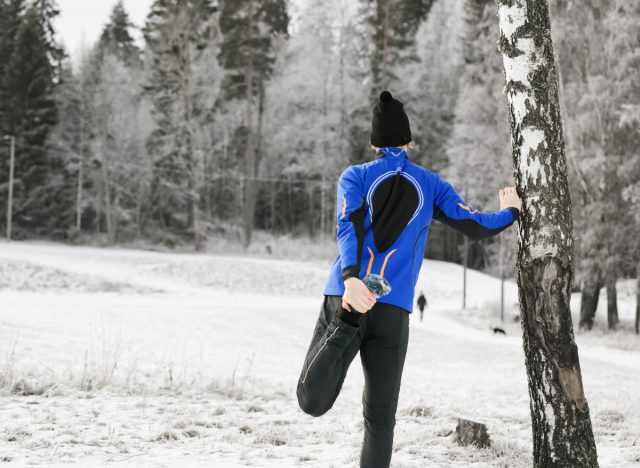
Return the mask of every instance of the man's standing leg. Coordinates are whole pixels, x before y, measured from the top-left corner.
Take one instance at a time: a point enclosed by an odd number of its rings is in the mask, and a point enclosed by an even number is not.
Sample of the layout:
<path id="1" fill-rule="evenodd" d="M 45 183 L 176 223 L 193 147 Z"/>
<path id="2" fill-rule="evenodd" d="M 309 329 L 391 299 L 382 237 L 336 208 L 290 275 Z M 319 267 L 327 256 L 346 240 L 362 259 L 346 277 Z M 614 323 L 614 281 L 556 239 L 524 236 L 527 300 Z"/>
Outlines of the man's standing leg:
<path id="1" fill-rule="evenodd" d="M 297 387 L 297 397 L 301 409 L 312 416 L 320 416 L 328 411 L 334 403 L 340 391 L 350 364 L 359 350 L 366 325 L 366 314 L 359 318 L 360 326 L 356 327 L 346 323 L 336 317 L 336 311 L 341 309 L 342 298 L 338 296 L 325 296 L 321 310 L 310 345 L 307 352 Z"/>
<path id="2" fill-rule="evenodd" d="M 365 434 L 361 455 L 361 468 L 389 468 L 392 453 L 396 411 L 404 363 L 407 349 L 409 332 L 409 314 L 404 309 L 384 303 L 377 303 L 369 312 L 367 332 L 360 349 L 361 358 L 365 379 L 365 386 L 363 394 L 363 409 Z"/>

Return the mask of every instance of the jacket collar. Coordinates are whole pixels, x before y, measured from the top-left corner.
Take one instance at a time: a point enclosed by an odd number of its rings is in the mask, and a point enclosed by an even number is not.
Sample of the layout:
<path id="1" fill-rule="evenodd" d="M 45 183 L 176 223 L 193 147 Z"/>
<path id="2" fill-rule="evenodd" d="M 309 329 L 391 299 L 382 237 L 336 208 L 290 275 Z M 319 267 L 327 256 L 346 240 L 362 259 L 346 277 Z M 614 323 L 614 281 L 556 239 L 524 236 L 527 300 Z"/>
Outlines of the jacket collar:
<path id="1" fill-rule="evenodd" d="M 390 157 L 407 157 L 407 152 L 400 148 L 396 147 L 383 147 L 379 149 L 379 157 L 389 156 Z"/>

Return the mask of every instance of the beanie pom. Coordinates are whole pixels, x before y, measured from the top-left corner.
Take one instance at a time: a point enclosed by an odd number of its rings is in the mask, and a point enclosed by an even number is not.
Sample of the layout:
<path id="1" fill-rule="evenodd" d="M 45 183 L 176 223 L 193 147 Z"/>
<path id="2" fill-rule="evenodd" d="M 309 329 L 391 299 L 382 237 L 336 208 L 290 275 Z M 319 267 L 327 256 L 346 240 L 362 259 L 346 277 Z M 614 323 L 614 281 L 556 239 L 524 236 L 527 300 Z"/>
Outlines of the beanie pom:
<path id="1" fill-rule="evenodd" d="M 390 92 L 385 90 L 380 94 L 379 98 L 381 102 L 387 102 L 391 100 L 392 98 L 392 96 Z"/>

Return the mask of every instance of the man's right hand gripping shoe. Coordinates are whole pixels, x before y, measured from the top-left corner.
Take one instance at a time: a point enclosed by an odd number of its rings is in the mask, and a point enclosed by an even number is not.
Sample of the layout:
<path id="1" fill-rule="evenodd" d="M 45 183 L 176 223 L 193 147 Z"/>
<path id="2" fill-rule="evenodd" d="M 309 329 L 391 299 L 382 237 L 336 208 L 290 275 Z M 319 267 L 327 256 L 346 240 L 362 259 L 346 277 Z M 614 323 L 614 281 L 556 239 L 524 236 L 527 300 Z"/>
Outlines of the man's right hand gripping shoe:
<path id="1" fill-rule="evenodd" d="M 362 281 L 354 277 L 345 280 L 345 292 L 340 310 L 338 314 L 339 318 L 345 322 L 353 326 L 359 326 L 360 318 L 360 314 L 368 312 L 376 302 L 376 298 L 387 295 L 391 290 L 390 284 L 384 277 L 374 274 L 369 274 Z"/>

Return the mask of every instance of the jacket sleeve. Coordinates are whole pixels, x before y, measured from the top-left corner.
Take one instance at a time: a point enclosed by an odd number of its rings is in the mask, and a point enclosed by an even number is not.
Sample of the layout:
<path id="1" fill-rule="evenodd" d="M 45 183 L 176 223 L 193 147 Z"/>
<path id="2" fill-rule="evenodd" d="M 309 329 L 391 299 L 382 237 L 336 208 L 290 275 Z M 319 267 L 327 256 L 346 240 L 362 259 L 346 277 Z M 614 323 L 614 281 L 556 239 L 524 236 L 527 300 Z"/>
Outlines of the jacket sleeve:
<path id="1" fill-rule="evenodd" d="M 472 209 L 458 194 L 450 183 L 438 176 L 434 204 L 434 218 L 454 228 L 474 240 L 480 240 L 500 233 L 512 224 L 519 217 L 519 210 L 515 208 L 507 208 L 491 213 L 480 212 Z"/>
<path id="2" fill-rule="evenodd" d="M 350 166 L 340 175 L 337 192 L 337 241 L 341 263 L 343 280 L 352 277 L 359 277 L 360 267 L 364 236 L 365 195 L 362 179 L 355 166 Z"/>

